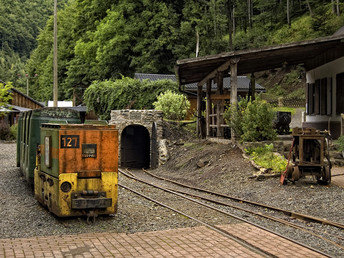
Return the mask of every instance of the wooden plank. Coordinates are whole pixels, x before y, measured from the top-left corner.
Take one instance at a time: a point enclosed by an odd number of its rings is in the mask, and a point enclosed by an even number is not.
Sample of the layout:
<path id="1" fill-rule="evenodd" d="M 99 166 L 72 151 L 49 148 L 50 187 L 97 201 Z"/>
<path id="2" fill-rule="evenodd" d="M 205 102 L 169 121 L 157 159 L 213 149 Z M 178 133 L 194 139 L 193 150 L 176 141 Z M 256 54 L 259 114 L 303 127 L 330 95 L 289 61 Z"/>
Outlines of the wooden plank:
<path id="1" fill-rule="evenodd" d="M 230 82 L 231 80 L 231 100 L 230 98 L 231 107 L 234 111 L 234 113 L 237 109 L 237 69 L 238 63 L 240 59 L 238 58 L 234 58 L 236 59 L 231 59 L 230 67 L 231 73 Z M 235 135 L 233 129 L 231 132 L 231 139 L 234 144 L 235 141 Z"/>
<path id="2" fill-rule="evenodd" d="M 223 93 L 223 74 L 222 72 L 218 72 L 217 77 L 217 91 L 221 96 Z"/>
<path id="3" fill-rule="evenodd" d="M 199 85 L 203 86 L 209 79 L 213 79 L 219 72 L 222 72 L 228 69 L 230 65 L 230 61 L 231 60 L 227 61 L 221 65 L 211 72 L 201 80 L 198 84 L 199 87 Z"/>
<path id="4" fill-rule="evenodd" d="M 216 116 L 217 124 L 217 137 L 221 137 L 222 136 L 221 131 L 221 119 L 220 115 L 221 111 L 221 104 L 219 103 L 216 104 L 216 108 L 217 118 Z"/>
<path id="5" fill-rule="evenodd" d="M 206 136 L 209 137 L 210 135 L 210 123 L 211 105 L 211 80 L 209 80 L 207 81 L 206 94 Z"/>
<path id="6" fill-rule="evenodd" d="M 201 109 L 202 93 L 202 86 L 198 86 L 197 91 L 197 131 L 196 129 L 197 136 L 199 136 L 201 131 Z"/>
<path id="7" fill-rule="evenodd" d="M 212 96 L 212 100 L 229 100 L 230 98 L 230 94 L 225 94 L 221 95 L 217 94 L 213 94 Z"/>

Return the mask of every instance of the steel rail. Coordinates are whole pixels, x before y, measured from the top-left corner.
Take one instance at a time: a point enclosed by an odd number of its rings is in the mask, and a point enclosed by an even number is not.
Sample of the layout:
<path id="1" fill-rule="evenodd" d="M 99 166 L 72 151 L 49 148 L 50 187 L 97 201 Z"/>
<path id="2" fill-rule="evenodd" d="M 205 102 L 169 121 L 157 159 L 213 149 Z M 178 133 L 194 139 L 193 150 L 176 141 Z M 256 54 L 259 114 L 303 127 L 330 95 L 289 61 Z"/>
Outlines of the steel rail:
<path id="1" fill-rule="evenodd" d="M 339 243 L 324 237 L 319 234 L 322 233 L 335 238 L 340 239 L 344 239 L 338 236 L 332 235 L 326 232 L 321 232 L 317 231 L 317 233 L 315 233 L 308 229 L 302 226 L 295 224 L 284 219 L 278 218 L 268 215 L 257 212 L 234 205 L 229 204 L 219 201 L 208 198 L 195 194 L 189 193 L 184 191 L 171 189 L 172 188 L 167 188 L 167 189 L 180 193 L 190 196 L 198 198 L 212 203 L 232 208 L 239 210 L 261 217 L 289 226 L 303 231 L 314 236 L 319 238 L 340 248 L 344 250 L 344 246 L 340 244 Z"/>
<path id="2" fill-rule="evenodd" d="M 222 229 L 202 221 L 176 209 L 160 202 L 143 194 L 136 191 L 126 186 L 119 183 L 118 185 L 123 188 L 132 192 L 140 196 L 161 206 L 171 210 L 190 219 L 195 221 L 216 232 L 236 242 L 241 245 L 257 254 L 261 255 L 264 257 L 278 257 L 274 255 L 265 251 L 260 248 L 253 245 L 242 239 L 237 237 Z"/>
<path id="3" fill-rule="evenodd" d="M 172 183 L 183 187 L 195 190 L 209 194 L 233 200 L 242 203 L 246 203 L 252 205 L 277 211 L 281 212 L 291 217 L 300 219 L 332 226 L 342 229 L 344 229 L 344 224 L 339 223 L 316 217 L 300 213 L 288 210 L 286 210 L 276 207 L 244 199 L 219 193 L 196 187 L 194 187 L 169 179 L 158 176 L 151 173 L 146 170 L 142 170 L 149 175 L 158 179 Z"/>
<path id="4" fill-rule="evenodd" d="M 304 247 L 315 252 L 327 257 L 331 257 L 327 254 L 321 251 L 309 246 L 292 239 L 288 237 L 282 235 L 262 226 L 242 218 L 234 214 L 227 212 L 204 203 L 197 200 L 196 199 L 185 196 L 175 191 L 155 185 L 144 180 L 140 179 L 125 172 L 119 169 L 118 170 L 118 171 L 129 178 L 137 181 L 154 187 L 162 190 L 169 193 L 174 194 L 180 197 L 201 205 L 208 208 L 216 211 L 225 215 L 229 216 L 233 218 L 251 225 L 266 231 L 287 240 Z"/>

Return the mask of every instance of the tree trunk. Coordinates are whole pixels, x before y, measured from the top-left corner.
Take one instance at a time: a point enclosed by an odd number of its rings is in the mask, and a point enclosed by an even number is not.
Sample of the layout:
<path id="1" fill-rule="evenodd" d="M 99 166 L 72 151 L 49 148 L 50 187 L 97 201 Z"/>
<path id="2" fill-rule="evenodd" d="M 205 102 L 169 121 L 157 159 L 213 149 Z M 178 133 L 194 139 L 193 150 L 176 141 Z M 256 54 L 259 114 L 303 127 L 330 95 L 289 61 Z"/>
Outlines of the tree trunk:
<path id="1" fill-rule="evenodd" d="M 251 11 L 251 0 L 247 0 L 247 4 L 248 16 L 248 25 L 251 29 L 252 26 L 252 22 Z"/>
<path id="2" fill-rule="evenodd" d="M 232 17 L 233 11 L 233 6 L 231 0 L 228 0 L 227 3 L 227 16 L 228 24 L 229 42 L 229 51 L 232 51 L 233 49 L 233 21 Z"/>
<path id="3" fill-rule="evenodd" d="M 196 57 L 198 57 L 199 51 L 199 33 L 197 27 L 196 29 Z"/>
<path id="4" fill-rule="evenodd" d="M 233 37 L 234 37 L 236 33 L 236 29 L 235 16 L 235 6 L 233 6 L 232 22 L 233 26 Z"/>
<path id="5" fill-rule="evenodd" d="M 337 3 L 336 6 L 337 16 L 341 15 L 340 14 L 339 4 L 339 0 L 337 0 L 336 3 Z"/>
<path id="6" fill-rule="evenodd" d="M 214 33 L 216 39 L 217 37 L 217 28 L 216 13 L 216 0 L 214 0 L 212 1 L 213 7 L 213 15 L 214 29 Z"/>
<path id="7" fill-rule="evenodd" d="M 309 1 L 310 0 L 306 0 L 306 1 L 310 14 L 310 15 L 312 18 L 313 14 Z"/>
<path id="8" fill-rule="evenodd" d="M 331 0 L 332 9 L 332 13 L 335 14 L 336 14 L 336 7 L 335 0 Z"/>
<path id="9" fill-rule="evenodd" d="M 287 22 L 289 26 L 291 26 L 290 15 L 290 0 L 287 0 Z"/>

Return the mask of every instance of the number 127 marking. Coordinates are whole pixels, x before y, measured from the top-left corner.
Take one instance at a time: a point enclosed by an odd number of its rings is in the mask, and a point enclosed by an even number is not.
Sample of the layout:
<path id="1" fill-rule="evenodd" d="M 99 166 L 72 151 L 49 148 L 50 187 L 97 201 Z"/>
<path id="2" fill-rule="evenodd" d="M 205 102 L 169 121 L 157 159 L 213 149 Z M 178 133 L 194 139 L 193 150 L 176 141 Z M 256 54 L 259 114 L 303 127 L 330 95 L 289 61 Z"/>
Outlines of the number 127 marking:
<path id="1" fill-rule="evenodd" d="M 60 148 L 79 148 L 79 135 L 61 135 Z"/>

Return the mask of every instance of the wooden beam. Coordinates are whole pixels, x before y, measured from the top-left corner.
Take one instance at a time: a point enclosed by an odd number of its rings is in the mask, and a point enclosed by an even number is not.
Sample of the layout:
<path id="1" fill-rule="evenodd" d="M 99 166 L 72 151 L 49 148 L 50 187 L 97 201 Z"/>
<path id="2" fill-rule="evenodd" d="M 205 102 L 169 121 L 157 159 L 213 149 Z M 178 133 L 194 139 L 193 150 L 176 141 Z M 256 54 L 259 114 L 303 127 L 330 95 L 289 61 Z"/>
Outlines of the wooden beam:
<path id="1" fill-rule="evenodd" d="M 196 131 L 198 137 L 201 131 L 201 109 L 202 93 L 202 86 L 198 86 L 197 91 L 197 129 Z"/>
<path id="2" fill-rule="evenodd" d="M 232 115 L 231 113 L 231 118 L 234 119 L 235 112 L 237 111 L 237 65 L 240 59 L 238 58 L 232 58 L 230 64 L 230 69 L 231 77 L 230 75 L 231 87 L 231 97 L 230 101 L 231 105 L 231 110 L 233 110 Z M 234 130 L 231 130 L 231 137 L 232 143 L 235 143 L 235 135 Z"/>
<path id="3" fill-rule="evenodd" d="M 211 105 L 211 87 L 212 81 L 210 80 L 207 81 L 206 94 L 206 136 L 209 137 L 210 135 L 210 123 Z"/>
<path id="4" fill-rule="evenodd" d="M 250 81 L 251 91 L 251 101 L 254 101 L 255 99 L 255 89 L 256 91 L 255 86 L 256 82 L 255 80 L 255 76 L 253 72 L 251 75 Z"/>
<path id="5" fill-rule="evenodd" d="M 211 72 L 198 83 L 198 87 L 199 85 L 203 86 L 209 79 L 213 79 L 219 72 L 222 72 L 226 71 L 229 67 L 230 65 L 230 61 L 231 60 L 227 61 L 217 68 Z"/>
<path id="6" fill-rule="evenodd" d="M 223 72 L 218 72 L 217 77 L 217 86 L 219 94 L 222 95 L 223 93 Z"/>

